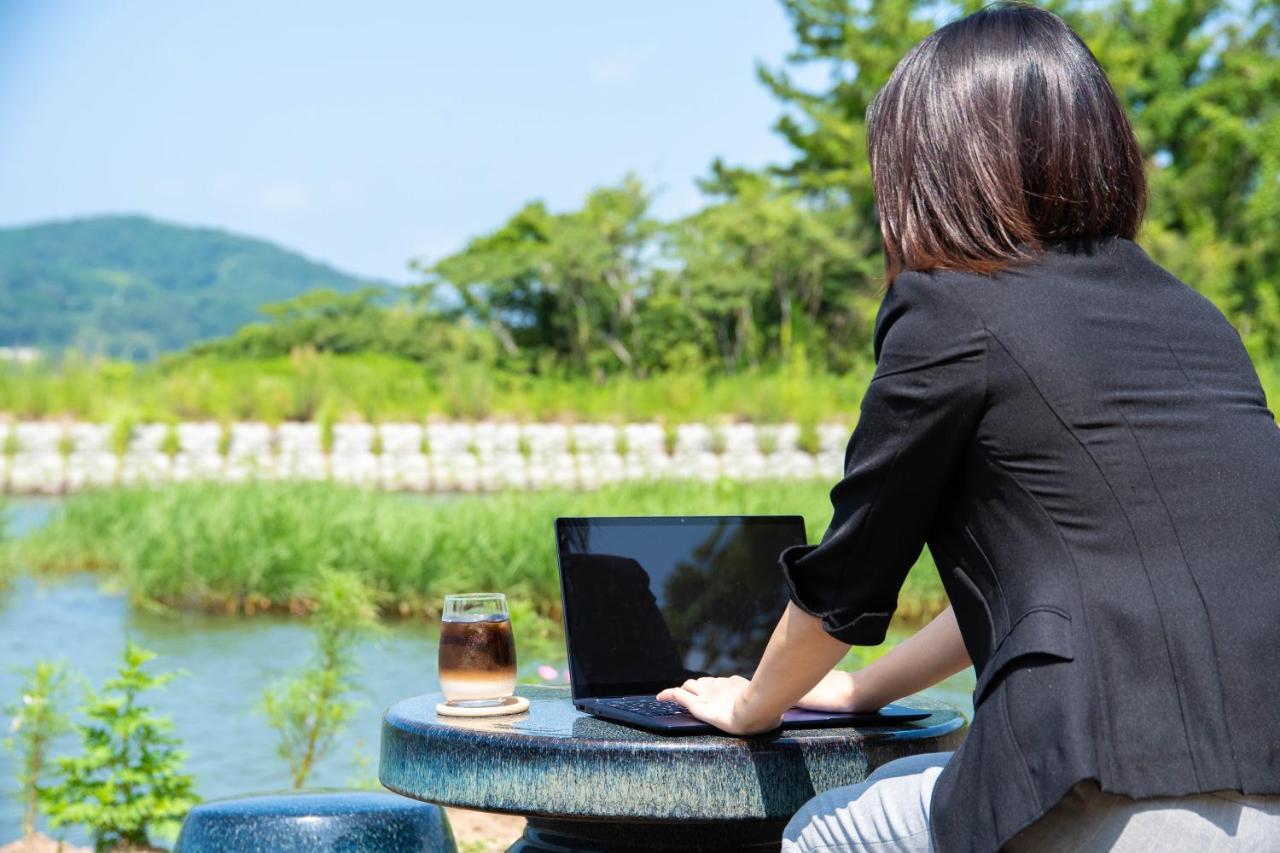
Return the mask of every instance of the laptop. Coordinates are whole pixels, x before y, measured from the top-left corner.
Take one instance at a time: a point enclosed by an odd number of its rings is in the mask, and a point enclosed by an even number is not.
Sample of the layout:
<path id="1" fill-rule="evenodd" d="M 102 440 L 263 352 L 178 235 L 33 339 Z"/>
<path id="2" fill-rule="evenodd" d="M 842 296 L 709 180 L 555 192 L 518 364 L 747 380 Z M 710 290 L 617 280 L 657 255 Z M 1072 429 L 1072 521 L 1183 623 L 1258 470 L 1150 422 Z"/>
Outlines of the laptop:
<path id="1" fill-rule="evenodd" d="M 670 735 L 711 733 L 717 730 L 689 714 L 677 703 L 656 700 L 656 693 L 692 677 L 742 675 L 750 678 L 790 597 L 777 560 L 783 548 L 806 542 L 803 518 L 798 516 L 558 517 L 556 534 L 572 698 L 576 708 L 591 715 Z M 889 704 L 878 712 L 838 713 L 791 709 L 784 714 L 784 728 L 887 725 L 922 719 L 930 713 Z"/>

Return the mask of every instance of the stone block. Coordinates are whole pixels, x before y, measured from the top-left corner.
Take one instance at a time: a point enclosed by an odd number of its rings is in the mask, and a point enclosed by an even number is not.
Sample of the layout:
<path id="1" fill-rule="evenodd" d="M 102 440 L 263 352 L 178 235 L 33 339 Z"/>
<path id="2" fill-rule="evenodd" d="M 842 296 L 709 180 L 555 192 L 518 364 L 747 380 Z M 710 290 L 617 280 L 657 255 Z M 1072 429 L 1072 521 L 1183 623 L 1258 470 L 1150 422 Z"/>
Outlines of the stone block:
<path id="1" fill-rule="evenodd" d="M 23 494 L 55 494 L 63 491 L 65 480 L 64 458 L 58 453 L 47 451 L 23 451 L 12 457 L 9 462 L 9 486 L 12 492 Z"/>
<path id="2" fill-rule="evenodd" d="M 381 442 L 382 455 L 393 456 L 421 455 L 424 433 L 422 425 L 415 423 L 385 423 L 378 426 L 378 432 Z"/>
<path id="3" fill-rule="evenodd" d="M 107 425 L 101 424 L 80 422 L 70 425 L 69 434 L 73 453 L 95 453 L 111 451 L 111 430 Z"/>
<path id="4" fill-rule="evenodd" d="M 430 456 L 448 456 L 455 453 L 469 452 L 473 439 L 471 425 L 462 423 L 442 422 L 434 422 L 428 424 L 425 430 Z"/>
<path id="5" fill-rule="evenodd" d="M 310 457 L 323 454 L 322 432 L 319 424 L 311 422 L 302 423 L 296 422 L 285 422 L 276 428 L 276 454 L 282 458 Z"/>
<path id="6" fill-rule="evenodd" d="M 835 423 L 826 423 L 818 426 L 817 430 L 819 449 L 819 454 L 830 453 L 843 453 L 848 443 L 851 433 L 850 429 L 843 424 Z"/>
<path id="7" fill-rule="evenodd" d="M 172 460 L 168 455 L 157 452 L 129 452 L 121 459 L 120 470 L 120 483 L 128 486 L 162 484 L 172 480 Z"/>
<path id="8" fill-rule="evenodd" d="M 724 447 L 724 452 L 730 454 L 758 453 L 759 449 L 757 427 L 753 424 L 728 424 L 718 428 Z"/>
<path id="9" fill-rule="evenodd" d="M 169 425 L 157 423 L 145 423 L 135 425 L 131 432 L 128 447 L 128 454 L 145 454 L 162 453 L 170 431 Z"/>
<path id="10" fill-rule="evenodd" d="M 376 432 L 374 425 L 363 423 L 340 423 L 334 425 L 332 432 L 333 443 L 330 451 L 333 456 L 349 456 L 353 457 L 371 453 Z"/>
<path id="11" fill-rule="evenodd" d="M 695 454 L 712 450 L 713 434 L 711 428 L 704 424 L 682 424 L 676 427 L 676 438 L 674 456 Z"/>
<path id="12" fill-rule="evenodd" d="M 401 452 L 394 454 L 383 453 L 379 458 L 379 484 L 386 489 L 426 492 L 431 488 L 430 471 L 428 458 L 419 452 Z"/>
<path id="13" fill-rule="evenodd" d="M 596 455 L 606 453 L 613 454 L 617 452 L 619 441 L 619 431 L 617 427 L 611 424 L 595 423 L 573 424 L 569 429 L 570 439 L 573 446 L 578 454 Z"/>
<path id="14" fill-rule="evenodd" d="M 66 458 L 67 489 L 71 492 L 87 488 L 103 488 L 112 486 L 117 482 L 120 472 L 120 459 L 115 454 L 104 451 L 75 451 Z"/>
<path id="15" fill-rule="evenodd" d="M 218 455 L 221 447 L 223 430 L 221 424 L 214 422 L 193 422 L 178 424 L 177 429 L 177 441 L 180 452 L 199 456 Z"/>
<path id="16" fill-rule="evenodd" d="M 63 425 L 55 422 L 34 421 L 17 423 L 11 430 L 16 440 L 19 453 L 42 454 L 59 452 L 61 443 L 65 433 Z"/>
<path id="17" fill-rule="evenodd" d="M 379 460 L 377 456 L 369 452 L 344 455 L 334 452 L 330 457 L 330 476 L 335 482 L 372 487 L 378 483 L 380 474 Z"/>
<path id="18" fill-rule="evenodd" d="M 277 472 L 280 479 L 288 481 L 318 481 L 327 479 L 329 475 L 329 461 L 327 456 L 316 450 L 305 452 L 297 452 L 277 457 Z"/>
<path id="19" fill-rule="evenodd" d="M 726 453 L 721 457 L 721 468 L 724 477 L 731 479 L 745 481 L 755 481 L 765 478 L 767 474 L 767 466 L 765 457 L 757 451 L 750 451 Z"/>
<path id="20" fill-rule="evenodd" d="M 800 430 L 797 424 L 770 424 L 757 427 L 757 445 L 765 456 L 796 451 L 800 435 Z"/>
<path id="21" fill-rule="evenodd" d="M 222 479 L 224 464 L 224 458 L 218 453 L 214 450 L 190 451 L 183 450 L 173 457 L 172 476 L 173 482 L 216 481 Z"/>
<path id="22" fill-rule="evenodd" d="M 272 455 L 274 432 L 268 424 L 256 422 L 238 422 L 231 425 L 228 457 L 242 460 L 252 458 L 261 463 L 261 460 Z"/>
<path id="23" fill-rule="evenodd" d="M 556 455 L 567 451 L 569 443 L 569 435 L 567 427 L 563 424 L 547 423 L 532 423 L 521 425 L 520 434 L 528 445 L 532 456 L 547 457 Z"/>
<path id="24" fill-rule="evenodd" d="M 651 453 L 666 454 L 666 435 L 664 427 L 657 423 L 630 423 L 623 426 L 621 432 L 628 453 Z"/>

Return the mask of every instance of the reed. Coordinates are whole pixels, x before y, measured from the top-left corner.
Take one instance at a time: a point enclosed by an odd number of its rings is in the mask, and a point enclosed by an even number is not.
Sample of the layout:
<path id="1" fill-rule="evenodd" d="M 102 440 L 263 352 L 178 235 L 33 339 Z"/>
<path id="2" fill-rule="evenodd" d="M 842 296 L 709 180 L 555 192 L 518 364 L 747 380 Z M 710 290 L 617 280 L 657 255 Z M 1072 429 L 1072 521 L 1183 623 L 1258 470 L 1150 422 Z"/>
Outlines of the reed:
<path id="1" fill-rule="evenodd" d="M 540 615 L 557 619 L 559 598 L 551 522 L 558 515 L 756 514 L 797 513 L 804 515 L 811 541 L 819 537 L 830 517 L 827 482 L 789 483 L 628 483 L 589 492 L 512 492 L 478 496 L 426 497 L 367 491 L 322 483 L 302 484 L 189 485 L 88 493 L 68 498 L 62 511 L 45 527 L 8 545 L 2 563 L 41 572 L 88 570 L 103 572 L 141 605 L 247 613 L 270 610 L 309 612 L 320 577 L 329 569 L 356 573 L 374 593 L 385 615 L 435 615 L 445 593 L 494 589 L 531 604 Z M 920 619 L 945 606 L 945 598 L 927 553 L 911 573 L 901 596 L 899 612 L 904 619 Z"/>

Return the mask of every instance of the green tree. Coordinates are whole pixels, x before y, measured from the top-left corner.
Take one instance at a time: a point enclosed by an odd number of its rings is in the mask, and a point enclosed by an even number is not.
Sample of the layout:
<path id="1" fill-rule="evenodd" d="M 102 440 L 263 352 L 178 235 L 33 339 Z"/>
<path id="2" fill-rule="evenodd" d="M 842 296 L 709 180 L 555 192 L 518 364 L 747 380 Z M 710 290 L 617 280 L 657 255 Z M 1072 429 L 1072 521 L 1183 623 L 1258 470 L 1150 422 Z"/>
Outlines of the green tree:
<path id="1" fill-rule="evenodd" d="M 1280 162 L 1280 5 L 1273 0 L 1229 4 L 1220 0 L 1049 0 L 1046 5 L 1073 25 L 1102 62 L 1127 109 L 1149 164 L 1152 200 L 1143 239 L 1156 258 L 1214 300 L 1231 317 L 1255 356 L 1275 357 L 1280 350 Z M 865 111 L 903 54 L 938 25 L 982 4 L 972 2 L 939 4 L 912 0 L 781 0 L 798 42 L 782 69 L 759 68 L 760 79 L 784 106 L 776 127 L 797 152 L 793 161 L 775 170 L 820 210 L 842 210 L 856 252 L 879 257 L 873 190 L 866 154 Z M 797 84 L 795 70 L 808 66 L 824 70 L 825 86 Z"/>
<path id="2" fill-rule="evenodd" d="M 26 836 L 35 832 L 41 794 L 47 782 L 51 746 L 55 738 L 71 729 L 70 719 L 62 710 L 71 674 L 64 664 L 50 661 L 40 661 L 21 671 L 23 678 L 19 701 L 6 707 L 5 712 L 10 718 L 9 733 L 4 743 L 15 755 L 17 760 L 16 775 L 22 808 L 22 831 Z"/>
<path id="3" fill-rule="evenodd" d="M 179 741 L 171 734 L 172 723 L 139 701 L 142 693 L 163 688 L 174 677 L 172 673 L 154 675 L 142 669 L 156 655 L 128 641 L 118 675 L 106 681 L 100 693 L 90 693 L 86 706 L 79 710 L 87 721 L 76 726 L 82 741 L 81 755 L 58 759 L 61 782 L 40 791 L 40 800 L 53 826 L 82 825 L 88 829 L 99 851 L 110 847 L 149 848 L 153 836 L 168 837 L 175 833 L 184 815 L 198 802 L 192 777 L 183 771 L 184 754 L 178 750 Z"/>
<path id="4" fill-rule="evenodd" d="M 618 186 L 595 189 L 579 210 L 554 215 L 540 201 L 527 205 L 493 233 L 474 239 L 461 251 L 425 269 L 431 289 L 448 288 L 458 294 L 468 311 L 493 332 L 509 358 L 522 356 L 525 367 L 539 367 L 538 354 L 547 353 L 579 373 L 621 372 L 635 368 L 633 332 L 636 314 L 651 273 L 648 258 L 659 226 L 649 215 L 650 197 L 636 178 L 628 177 Z"/>
<path id="5" fill-rule="evenodd" d="M 1143 239 L 1156 258 L 1216 302 L 1234 322 L 1255 358 L 1280 356 L 1280 144 L 1280 4 L 1270 0 L 1234 4 L 1211 0 L 1114 0 L 1099 10 L 1075 0 L 1051 5 L 1073 24 L 1098 56 L 1125 103 L 1149 165 L 1151 201 Z"/>
<path id="6" fill-rule="evenodd" d="M 335 739 L 345 728 L 358 706 L 350 697 L 355 688 L 355 644 L 377 626 L 377 610 L 371 593 L 356 575 L 326 569 L 320 576 L 312 622 L 315 644 L 314 658 L 309 666 L 297 675 L 269 686 L 264 693 L 262 709 L 269 722 L 279 733 L 278 754 L 288 762 L 294 789 L 303 787 L 315 764 L 328 753 Z"/>
<path id="7" fill-rule="evenodd" d="M 875 264 L 856 254 L 842 221 L 807 202 L 801 193 L 768 175 L 728 169 L 717 163 L 714 176 L 702 185 L 717 201 L 672 227 L 672 243 L 678 267 L 674 288 L 685 296 L 686 309 L 711 333 L 702 336 L 727 372 L 772 362 L 792 363 L 798 347 L 839 368 L 860 355 L 876 305 L 872 272 Z"/>

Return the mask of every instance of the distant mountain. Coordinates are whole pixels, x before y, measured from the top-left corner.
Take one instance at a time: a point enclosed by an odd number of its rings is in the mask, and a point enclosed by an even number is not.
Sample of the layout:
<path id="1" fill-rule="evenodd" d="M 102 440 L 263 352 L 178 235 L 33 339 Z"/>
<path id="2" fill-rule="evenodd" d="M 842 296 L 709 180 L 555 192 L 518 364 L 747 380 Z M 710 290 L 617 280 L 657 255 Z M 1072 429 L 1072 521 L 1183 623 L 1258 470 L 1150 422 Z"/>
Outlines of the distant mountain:
<path id="1" fill-rule="evenodd" d="M 199 340 L 228 335 L 247 322 L 260 318 L 257 307 L 321 287 L 350 292 L 371 283 L 267 242 L 212 229 L 177 226 L 138 216 L 101 216 L 0 230 L 0 346 L 34 346 L 51 351 L 74 347 L 84 353 L 128 359 L 146 359 L 164 351 L 179 349 Z"/>

